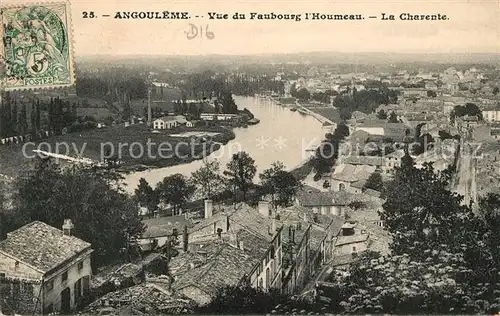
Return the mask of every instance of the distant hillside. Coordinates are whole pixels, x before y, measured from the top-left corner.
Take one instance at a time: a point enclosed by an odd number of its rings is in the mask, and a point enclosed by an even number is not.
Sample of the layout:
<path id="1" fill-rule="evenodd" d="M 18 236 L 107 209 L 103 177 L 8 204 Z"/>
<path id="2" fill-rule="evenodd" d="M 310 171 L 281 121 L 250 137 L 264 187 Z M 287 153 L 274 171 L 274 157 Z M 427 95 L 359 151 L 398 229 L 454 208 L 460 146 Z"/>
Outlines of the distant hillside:
<path id="1" fill-rule="evenodd" d="M 156 56 L 148 55 L 106 55 L 86 56 L 78 58 L 77 61 L 86 62 L 99 62 L 104 63 L 110 61 L 125 62 L 136 62 L 140 59 L 146 63 L 155 62 L 167 63 L 165 62 L 189 62 L 215 64 L 228 64 L 275 63 L 303 63 L 326 64 L 375 64 L 408 63 L 425 63 L 488 64 L 500 64 L 500 54 L 471 54 L 465 53 L 443 54 L 424 54 L 402 53 L 351 53 L 329 52 L 313 52 L 309 53 L 285 54 L 251 55 L 244 56 L 232 55 L 191 55 L 187 56 L 175 55 Z"/>

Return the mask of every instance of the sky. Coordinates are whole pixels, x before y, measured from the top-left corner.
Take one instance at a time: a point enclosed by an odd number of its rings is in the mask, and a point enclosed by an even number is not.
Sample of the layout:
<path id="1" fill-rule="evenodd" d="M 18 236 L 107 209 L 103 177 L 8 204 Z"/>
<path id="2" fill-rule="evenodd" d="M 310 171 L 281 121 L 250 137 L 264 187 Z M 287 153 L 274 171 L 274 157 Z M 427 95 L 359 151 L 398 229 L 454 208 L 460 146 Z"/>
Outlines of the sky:
<path id="1" fill-rule="evenodd" d="M 500 53 L 500 0 L 448 0 L 434 1 L 430 0 L 366 1 L 353 0 L 347 1 L 323 1 L 233 0 L 229 1 L 137 0 L 110 1 L 88 0 L 71 0 L 74 50 L 76 56 L 104 54 L 125 55 L 131 54 L 152 55 L 179 55 L 222 54 L 241 55 L 312 52 L 321 51 L 344 52 L 436 53 Z M 267 13 L 291 13 L 302 14 L 315 12 L 333 14 L 363 14 L 366 18 L 360 21 L 276 21 L 238 20 L 208 20 L 208 12 L 228 13 L 230 18 L 235 12 L 250 14 L 250 12 Z M 188 20 L 125 20 L 113 19 L 117 11 L 187 11 L 192 18 Z M 397 18 L 401 13 L 420 14 L 446 14 L 450 20 L 440 21 L 402 21 Z M 186 33 L 190 28 L 190 23 L 213 32 L 213 40 L 202 37 L 189 40 Z M 394 14 L 396 21 L 380 21 L 381 13 Z M 94 19 L 83 18 L 83 11 L 96 13 L 98 17 Z M 20 0 L 2 0 L 3 3 L 19 5 Z M 378 19 L 369 19 L 368 16 L 378 16 Z M 111 17 L 101 17 L 106 14 Z"/>

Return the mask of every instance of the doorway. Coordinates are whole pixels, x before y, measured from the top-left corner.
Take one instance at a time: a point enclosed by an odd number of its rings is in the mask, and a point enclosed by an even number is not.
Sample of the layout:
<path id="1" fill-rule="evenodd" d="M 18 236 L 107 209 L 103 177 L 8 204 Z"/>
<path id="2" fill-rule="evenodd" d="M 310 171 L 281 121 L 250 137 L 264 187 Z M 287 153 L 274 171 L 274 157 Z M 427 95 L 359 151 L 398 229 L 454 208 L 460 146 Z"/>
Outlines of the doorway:
<path id="1" fill-rule="evenodd" d="M 71 308 L 71 299 L 70 290 L 69 288 L 65 288 L 61 293 L 61 311 L 63 314 L 69 312 Z"/>

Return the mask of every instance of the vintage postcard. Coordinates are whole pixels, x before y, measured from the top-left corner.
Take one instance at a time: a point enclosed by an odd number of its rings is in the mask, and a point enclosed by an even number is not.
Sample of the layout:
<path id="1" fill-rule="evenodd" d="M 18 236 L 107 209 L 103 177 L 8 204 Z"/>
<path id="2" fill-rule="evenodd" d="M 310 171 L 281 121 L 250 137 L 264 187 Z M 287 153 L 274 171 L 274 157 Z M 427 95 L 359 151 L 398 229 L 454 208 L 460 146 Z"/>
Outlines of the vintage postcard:
<path id="1" fill-rule="evenodd" d="M 1 17 L 3 42 L 1 46 L 1 51 L 4 61 L 5 73 L 2 84 L 5 90 L 13 90 L 66 87 L 74 84 L 73 47 L 71 33 L 71 22 L 68 2 L 54 2 L 42 4 L 18 4 L 1 8 Z"/>
<path id="2" fill-rule="evenodd" d="M 290 1 L 272 0 L 169 0 L 88 0 L 50 1 L 0 0 L 0 307 L 0 315 L 342 315 L 457 314 L 496 315 L 500 314 L 500 51 L 500 4 L 498 0 L 397 0 L 393 1 L 341 0 Z"/>

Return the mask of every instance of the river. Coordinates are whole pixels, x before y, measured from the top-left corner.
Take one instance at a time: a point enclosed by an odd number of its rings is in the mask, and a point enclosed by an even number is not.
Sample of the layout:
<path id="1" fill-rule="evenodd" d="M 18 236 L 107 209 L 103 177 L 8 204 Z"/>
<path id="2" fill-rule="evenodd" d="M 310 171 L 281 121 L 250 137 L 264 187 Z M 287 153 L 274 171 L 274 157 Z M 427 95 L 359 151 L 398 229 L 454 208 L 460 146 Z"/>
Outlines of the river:
<path id="1" fill-rule="evenodd" d="M 232 155 L 240 150 L 247 152 L 255 161 L 257 168 L 257 174 L 268 168 L 274 161 L 281 161 L 289 169 L 293 169 L 301 165 L 312 154 L 306 150 L 317 147 L 325 136 L 322 125 L 318 120 L 310 116 L 291 111 L 269 100 L 252 97 L 234 96 L 235 101 L 239 109 L 248 108 L 260 121 L 259 125 L 251 125 L 246 128 L 238 128 L 234 129 L 235 139 L 211 154 L 208 159 L 219 159 L 222 170 L 231 159 Z M 126 192 L 133 193 L 139 182 L 139 178 L 145 178 L 153 187 L 167 176 L 177 173 L 189 176 L 203 164 L 203 160 L 198 160 L 185 164 L 131 173 L 125 176 Z"/>

